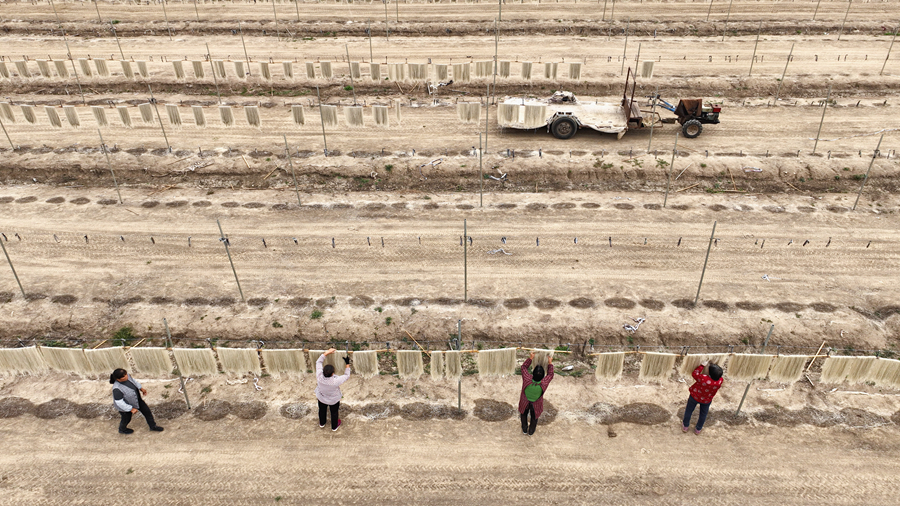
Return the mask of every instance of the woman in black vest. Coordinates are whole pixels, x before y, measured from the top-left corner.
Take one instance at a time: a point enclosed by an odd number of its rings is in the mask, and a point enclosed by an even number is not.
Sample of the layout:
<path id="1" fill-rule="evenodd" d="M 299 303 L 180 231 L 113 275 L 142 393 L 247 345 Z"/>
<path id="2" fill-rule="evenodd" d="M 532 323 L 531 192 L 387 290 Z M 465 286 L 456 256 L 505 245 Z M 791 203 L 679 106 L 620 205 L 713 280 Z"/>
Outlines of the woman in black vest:
<path id="1" fill-rule="evenodd" d="M 121 415 L 121 420 L 118 431 L 123 434 L 130 434 L 135 431 L 127 427 L 131 420 L 134 413 L 140 411 L 149 425 L 151 431 L 163 431 L 164 429 L 156 424 L 149 407 L 144 401 L 141 394 L 146 395 L 147 392 L 136 379 L 129 377 L 126 370 L 118 368 L 110 376 L 110 384 L 113 384 L 113 391 L 114 405 Z"/>

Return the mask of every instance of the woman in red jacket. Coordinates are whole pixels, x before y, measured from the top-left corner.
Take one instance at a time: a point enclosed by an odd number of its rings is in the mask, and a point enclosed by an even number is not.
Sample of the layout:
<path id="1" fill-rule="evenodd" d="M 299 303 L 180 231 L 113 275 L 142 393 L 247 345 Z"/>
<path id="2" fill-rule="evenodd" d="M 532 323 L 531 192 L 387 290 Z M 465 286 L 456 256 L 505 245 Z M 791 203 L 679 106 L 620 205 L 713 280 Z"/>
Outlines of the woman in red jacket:
<path id="1" fill-rule="evenodd" d="M 521 373 L 523 384 L 518 409 L 520 415 L 523 433 L 530 436 L 534 434 L 538 419 L 543 410 L 543 395 L 554 375 L 552 361 L 552 354 L 548 359 L 548 370 L 546 374 L 542 366 L 536 365 L 532 373 L 529 368 L 534 358 L 534 351 L 521 367 Z M 527 419 L 531 416 L 530 425 Z"/>
<path id="2" fill-rule="evenodd" d="M 698 420 L 694 433 L 699 435 L 705 422 L 708 412 L 710 404 L 713 398 L 723 383 L 721 367 L 716 364 L 709 365 L 709 375 L 702 374 L 703 369 L 707 366 L 707 362 L 703 362 L 691 373 L 696 382 L 689 388 L 690 394 L 685 411 L 683 421 L 683 432 L 688 432 L 691 417 L 696 406 L 700 404 L 700 411 Z"/>

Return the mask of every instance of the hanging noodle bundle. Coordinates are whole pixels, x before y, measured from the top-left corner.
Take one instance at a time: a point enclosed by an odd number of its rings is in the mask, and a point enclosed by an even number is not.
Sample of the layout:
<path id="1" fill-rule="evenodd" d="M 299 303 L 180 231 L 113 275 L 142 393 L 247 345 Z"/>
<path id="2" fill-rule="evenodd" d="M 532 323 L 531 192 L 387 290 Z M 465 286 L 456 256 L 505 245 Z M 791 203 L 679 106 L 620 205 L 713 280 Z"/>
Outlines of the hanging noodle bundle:
<path id="1" fill-rule="evenodd" d="M 179 60 L 174 60 L 176 61 L 172 61 L 174 71 L 176 79 L 184 79 L 185 75 L 183 66 L 183 62 Z"/>
<path id="2" fill-rule="evenodd" d="M 91 109 L 96 121 L 97 121 L 98 126 L 104 127 L 108 126 L 108 121 L 105 109 L 101 106 L 91 106 Z"/>
<path id="3" fill-rule="evenodd" d="M 322 123 L 326 126 L 338 126 L 337 111 L 337 106 L 320 105 L 320 110 Z"/>
<path id="4" fill-rule="evenodd" d="M 641 72 L 641 77 L 649 79 L 653 77 L 654 61 L 650 60 L 642 61 Z"/>
<path id="5" fill-rule="evenodd" d="M 351 62 L 350 65 L 350 74 L 353 79 L 360 79 L 361 77 L 360 64 L 359 62 Z"/>
<path id="6" fill-rule="evenodd" d="M 569 79 L 575 80 L 579 80 L 581 77 L 581 73 L 582 63 L 569 63 L 568 71 L 568 75 Z"/>
<path id="7" fill-rule="evenodd" d="M 216 74 L 221 78 L 226 78 L 225 64 L 223 60 L 215 60 L 213 67 Z"/>
<path id="8" fill-rule="evenodd" d="M 493 74 L 493 61 L 479 61 L 475 63 L 475 77 L 487 77 Z"/>
<path id="9" fill-rule="evenodd" d="M 293 79 L 294 76 L 292 63 L 293 62 L 287 61 L 282 62 L 282 63 L 285 79 Z"/>
<path id="10" fill-rule="evenodd" d="M 221 119 L 224 125 L 229 127 L 234 125 L 234 118 L 232 108 L 229 106 L 220 106 L 219 109 Z"/>
<path id="11" fill-rule="evenodd" d="M 244 108 L 247 121 L 250 126 L 259 127 L 261 126 L 261 122 L 259 114 L 258 106 L 247 106 Z"/>
<path id="12" fill-rule="evenodd" d="M 498 107 L 498 122 L 501 127 L 518 123 L 519 117 L 519 105 L 513 104 L 501 103 Z"/>
<path id="13" fill-rule="evenodd" d="M 128 369 L 128 364 L 123 347 L 112 347 L 107 348 L 88 350 L 84 350 L 84 354 L 90 367 L 90 371 L 95 374 L 103 375 L 104 373 L 108 374 L 119 368 Z"/>
<path id="14" fill-rule="evenodd" d="M 406 64 L 388 64 L 388 76 L 389 80 L 394 81 L 404 81 L 406 78 Z"/>
<path id="15" fill-rule="evenodd" d="M 58 113 L 55 108 L 49 106 L 45 106 L 44 109 L 49 121 L 52 126 L 57 128 L 61 128 L 61 121 Z"/>
<path id="16" fill-rule="evenodd" d="M 423 80 L 427 79 L 428 75 L 427 68 L 427 64 L 409 64 L 409 75 L 410 79 L 415 80 Z"/>
<path id="17" fill-rule="evenodd" d="M 668 378 L 672 373 L 677 355 L 666 353 L 658 353 L 648 352 L 643 355 L 640 368 L 639 377 L 642 380 L 660 381 Z"/>
<path id="18" fill-rule="evenodd" d="M 454 81 L 461 82 L 466 82 L 470 80 L 470 69 L 471 67 L 469 63 L 464 63 L 460 64 L 453 64 L 452 67 L 453 73 L 453 77 Z"/>
<path id="19" fill-rule="evenodd" d="M 46 78 L 50 78 L 51 76 L 50 68 L 48 60 L 37 60 L 38 67 L 41 75 Z"/>
<path id="20" fill-rule="evenodd" d="M 136 62 L 138 69 L 139 73 L 143 78 L 147 78 L 149 77 L 149 73 L 146 61 L 142 61 L 138 60 Z"/>
<path id="21" fill-rule="evenodd" d="M 780 355 L 775 358 L 768 376 L 770 381 L 785 383 L 793 383 L 797 381 L 801 378 L 805 366 L 810 357 L 797 355 Z"/>
<path id="22" fill-rule="evenodd" d="M 535 357 L 533 362 L 532 367 L 539 365 L 543 367 L 546 372 L 548 370 L 549 360 L 554 354 L 554 350 L 535 350 Z"/>
<path id="23" fill-rule="evenodd" d="M 759 379 L 764 379 L 774 358 L 774 355 L 740 354 L 734 354 L 730 359 L 727 371 L 729 379 L 740 381 Z"/>
<path id="24" fill-rule="evenodd" d="M 266 366 L 266 370 L 270 374 L 278 375 L 283 374 L 293 374 L 297 375 L 305 373 L 308 368 L 302 350 L 296 349 L 275 349 L 271 350 L 263 349 L 261 352 L 262 358 Z"/>
<path id="25" fill-rule="evenodd" d="M 383 106 L 375 105 L 373 108 L 373 114 L 376 125 L 383 126 L 390 126 L 389 113 L 389 109 L 387 106 Z"/>
<path id="26" fill-rule="evenodd" d="M 345 367 L 345 363 L 342 357 L 348 356 L 347 355 L 346 351 L 337 350 L 324 358 L 323 365 L 332 365 L 335 369 L 335 374 L 339 375 L 344 373 Z M 309 350 L 310 362 L 314 368 L 318 359 L 327 350 Z"/>
<path id="27" fill-rule="evenodd" d="M 192 66 L 195 78 L 199 79 L 205 77 L 204 67 L 202 61 L 192 61 Z"/>
<path id="28" fill-rule="evenodd" d="M 373 377 L 378 375 L 379 371 L 376 351 L 358 351 L 353 353 L 352 358 L 354 371 L 361 376 L 365 378 Z"/>
<path id="29" fill-rule="evenodd" d="M 90 372 L 89 365 L 82 349 L 61 348 L 51 347 L 41 347 L 40 351 L 46 364 L 51 368 L 56 370 L 81 374 L 85 374 Z"/>
<path id="30" fill-rule="evenodd" d="M 436 380 L 442 378 L 444 374 L 444 351 L 431 351 L 430 372 L 431 378 Z"/>
<path id="31" fill-rule="evenodd" d="M 434 64 L 435 79 L 438 81 L 448 81 L 448 64 Z"/>
<path id="32" fill-rule="evenodd" d="M 461 353 L 458 351 L 446 351 L 444 355 L 445 369 L 445 376 L 449 378 L 459 378 L 462 374 Z"/>
<path id="33" fill-rule="evenodd" d="M 381 80 L 381 67 L 379 63 L 370 63 L 369 68 L 370 66 L 370 79 L 377 81 Z"/>
<path id="34" fill-rule="evenodd" d="M 302 105 L 292 105 L 291 108 L 292 118 L 294 123 L 301 126 L 305 124 L 304 110 Z"/>
<path id="35" fill-rule="evenodd" d="M 532 62 L 522 62 L 521 67 L 521 77 L 527 80 L 531 80 L 532 76 Z"/>
<path id="36" fill-rule="evenodd" d="M 241 374 L 250 373 L 257 375 L 261 374 L 261 368 L 258 353 L 256 349 L 237 349 L 225 348 L 219 347 L 216 351 L 224 372 Z"/>
<path id="37" fill-rule="evenodd" d="M 212 350 L 207 348 L 199 349 L 186 349 L 174 348 L 172 351 L 179 369 L 182 375 L 210 375 L 218 373 L 218 368 L 216 364 L 215 357 Z"/>
<path id="38" fill-rule="evenodd" d="M 396 354 L 398 373 L 400 379 L 418 379 L 424 372 L 423 360 L 421 351 L 415 350 L 398 350 Z"/>
<path id="39" fill-rule="evenodd" d="M 876 386 L 883 387 L 900 387 L 900 361 L 892 359 L 888 359 L 878 358 L 875 362 L 871 364 L 867 380 L 874 382 Z"/>
<path id="40" fill-rule="evenodd" d="M 323 354 L 325 350 L 309 350 L 309 361 L 310 367 L 314 369 L 317 361 L 319 357 Z"/>
<path id="41" fill-rule="evenodd" d="M 508 78 L 510 75 L 510 61 L 499 61 L 499 70 L 498 72 L 501 78 Z"/>
<path id="42" fill-rule="evenodd" d="M 110 75 L 106 60 L 104 59 L 95 59 L 94 62 L 98 75 L 103 76 L 108 76 Z"/>
<path id="43" fill-rule="evenodd" d="M 153 115 L 153 106 L 149 103 L 144 104 L 139 104 L 138 108 L 141 115 L 142 121 L 146 124 L 151 124 L 154 122 Z"/>
<path id="44" fill-rule="evenodd" d="M 515 373 L 516 365 L 516 348 L 506 348 L 508 349 L 484 350 L 478 352 L 477 357 L 478 371 L 480 375 L 510 375 Z"/>
<path id="45" fill-rule="evenodd" d="M 69 77 L 68 67 L 66 65 L 66 60 L 59 60 L 54 62 L 56 72 L 59 77 L 64 78 Z"/>
<path id="46" fill-rule="evenodd" d="M 260 72 L 261 76 L 266 80 L 271 80 L 271 74 L 268 62 L 259 62 Z"/>
<path id="47" fill-rule="evenodd" d="M 122 122 L 125 127 L 131 128 L 132 126 L 129 107 L 125 106 L 120 106 L 116 108 Z"/>
<path id="48" fill-rule="evenodd" d="M 0 349 L 0 372 L 16 374 L 32 374 L 41 372 L 46 370 L 47 366 L 40 352 L 35 346 L 10 349 Z"/>
<path id="49" fill-rule="evenodd" d="M 130 79 L 134 77 L 134 73 L 130 62 L 125 60 L 120 60 L 120 63 L 124 76 Z"/>
<path id="50" fill-rule="evenodd" d="M 840 356 L 828 357 L 823 365 L 820 377 L 820 381 L 824 383 L 842 383 L 847 377 L 851 362 L 855 361 L 858 357 Z"/>
<path id="51" fill-rule="evenodd" d="M 602 353 L 598 355 L 595 376 L 598 380 L 618 380 L 622 374 L 624 363 L 624 352 L 612 352 L 610 353 Z"/>
<path id="52" fill-rule="evenodd" d="M 34 106 L 30 105 L 21 105 L 21 110 L 24 118 L 28 123 L 33 124 L 36 122 L 36 118 L 34 110 Z"/>
<path id="53" fill-rule="evenodd" d="M 168 351 L 164 348 L 152 347 L 146 348 L 131 348 L 128 352 L 137 370 L 144 376 L 166 376 L 172 373 L 173 369 L 173 365 Z"/>
<path id="54" fill-rule="evenodd" d="M 177 105 L 173 104 L 166 104 L 165 106 L 168 118 L 171 125 L 176 126 L 181 126 L 182 124 L 180 113 Z"/>
<path id="55" fill-rule="evenodd" d="M 539 128 L 545 126 L 547 123 L 547 105 L 529 105 L 524 106 L 525 115 L 524 122 L 525 128 Z"/>
<path id="56" fill-rule="evenodd" d="M 76 127 L 80 126 L 80 119 L 77 112 L 76 108 L 73 106 L 64 106 L 63 109 L 68 122 L 72 127 Z"/>
<path id="57" fill-rule="evenodd" d="M 30 78 L 31 74 L 27 67 L 27 63 L 24 61 L 16 61 L 15 64 L 18 73 L 20 77 L 26 78 Z"/>
<path id="58" fill-rule="evenodd" d="M 399 125 L 401 118 L 401 102 L 398 98 L 394 107 L 396 111 L 396 118 Z"/>
<path id="59" fill-rule="evenodd" d="M 233 61 L 236 75 L 239 79 L 245 79 L 246 77 L 246 73 L 244 69 L 244 62 L 242 61 Z"/>
<path id="60" fill-rule="evenodd" d="M 481 107 L 481 103 L 467 103 L 461 102 L 457 104 L 457 111 L 459 120 L 465 123 L 479 123 L 480 119 Z"/>
<path id="61" fill-rule="evenodd" d="M 345 116 L 345 120 L 349 126 L 364 126 L 363 112 L 363 108 L 358 106 L 354 106 L 352 107 L 345 107 L 344 110 Z"/>
<path id="62" fill-rule="evenodd" d="M 0 61 L 0 77 L 2 77 L 8 79 L 10 78 L 9 70 L 5 62 Z"/>
<path id="63" fill-rule="evenodd" d="M 558 64 L 556 63 L 547 62 L 544 66 L 544 77 L 548 79 L 556 79 L 557 75 Z"/>
<path id="64" fill-rule="evenodd" d="M 693 370 L 703 362 L 707 362 L 711 364 L 717 364 L 724 369 L 727 360 L 729 355 L 726 352 L 721 354 L 695 354 L 685 355 L 682 360 L 679 370 L 680 375 L 686 378 L 690 378 L 693 372 Z"/>
<path id="65" fill-rule="evenodd" d="M 316 78 L 315 69 L 315 64 L 311 62 L 308 62 L 304 64 L 306 68 L 307 78 L 311 79 L 315 79 Z"/>
<path id="66" fill-rule="evenodd" d="M 204 109 L 200 106 L 192 106 L 192 110 L 196 126 L 201 127 L 206 127 L 206 122 L 205 118 Z"/>
<path id="67" fill-rule="evenodd" d="M 333 76 L 332 67 L 331 62 L 320 62 L 320 70 L 323 78 L 327 79 L 331 79 Z"/>
<path id="68" fill-rule="evenodd" d="M 10 104 L 4 102 L 0 104 L 0 117 L 15 124 L 16 120 L 12 109 Z"/>

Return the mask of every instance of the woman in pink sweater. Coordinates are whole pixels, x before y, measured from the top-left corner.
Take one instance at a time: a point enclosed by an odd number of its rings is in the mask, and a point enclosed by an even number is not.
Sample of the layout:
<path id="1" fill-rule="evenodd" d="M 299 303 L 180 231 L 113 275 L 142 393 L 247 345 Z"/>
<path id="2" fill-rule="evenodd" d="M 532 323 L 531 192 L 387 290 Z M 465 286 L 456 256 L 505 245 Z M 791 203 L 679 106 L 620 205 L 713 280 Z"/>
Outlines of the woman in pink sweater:
<path id="1" fill-rule="evenodd" d="M 548 369 L 546 375 L 542 366 L 536 365 L 533 371 L 528 370 L 534 359 L 534 351 L 521 367 L 521 373 L 523 384 L 518 409 L 521 420 L 523 434 L 530 436 L 534 434 L 538 420 L 543 410 L 543 395 L 554 375 L 554 369 L 552 363 L 552 354 L 548 360 Z M 531 419 L 529 424 L 528 418 L 530 414 Z"/>

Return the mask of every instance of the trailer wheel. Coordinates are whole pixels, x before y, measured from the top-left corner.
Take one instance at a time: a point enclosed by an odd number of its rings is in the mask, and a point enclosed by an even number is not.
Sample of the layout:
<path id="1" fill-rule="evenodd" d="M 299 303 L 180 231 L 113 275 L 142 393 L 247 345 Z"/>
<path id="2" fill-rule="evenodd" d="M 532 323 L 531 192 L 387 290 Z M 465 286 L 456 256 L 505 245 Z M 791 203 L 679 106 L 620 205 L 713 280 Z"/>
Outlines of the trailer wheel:
<path id="1" fill-rule="evenodd" d="M 551 124 L 551 132 L 557 139 L 567 139 L 571 138 L 576 134 L 578 127 L 574 119 L 567 117 L 559 117 Z"/>
<path id="2" fill-rule="evenodd" d="M 695 138 L 699 136 L 702 132 L 702 125 L 700 121 L 696 119 L 692 119 L 685 122 L 682 129 L 683 133 L 686 138 Z"/>

